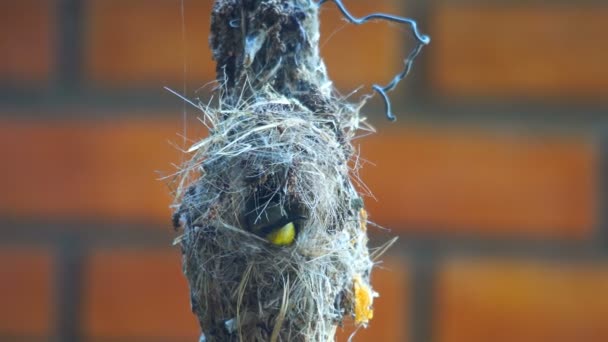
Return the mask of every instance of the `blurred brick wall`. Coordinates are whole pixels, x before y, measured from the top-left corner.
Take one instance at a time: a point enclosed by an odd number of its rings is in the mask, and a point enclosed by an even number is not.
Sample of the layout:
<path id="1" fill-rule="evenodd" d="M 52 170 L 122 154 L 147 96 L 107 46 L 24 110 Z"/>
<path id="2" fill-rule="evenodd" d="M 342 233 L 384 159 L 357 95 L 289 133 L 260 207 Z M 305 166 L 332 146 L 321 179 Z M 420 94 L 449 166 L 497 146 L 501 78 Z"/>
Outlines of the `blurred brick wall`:
<path id="1" fill-rule="evenodd" d="M 396 234 L 402 237 L 373 276 L 379 293 L 374 322 L 356 335 L 358 341 L 608 341 L 608 302 L 603 294 L 608 290 L 608 229 L 604 224 L 604 135 L 608 110 L 608 46 L 603 35 L 608 21 L 608 5 L 600 1 L 568 2 L 451 1 L 345 0 L 345 4 L 358 16 L 377 10 L 412 15 L 433 39 L 404 85 L 392 94 L 400 121 L 390 125 L 384 122 L 378 102 L 365 109 L 380 132 L 360 140 L 362 157 L 366 160 L 361 176 L 376 198 L 365 198 L 373 221 L 392 230 L 373 229 L 375 245 Z M 161 88 L 165 86 L 205 98 L 207 91 L 194 92 L 215 77 L 207 43 L 211 0 L 184 0 L 184 17 L 178 0 L 0 0 L 0 16 L 0 210 L 0 341 L 195 341 L 199 330 L 189 307 L 187 285 L 180 272 L 179 252 L 171 246 L 169 186 L 156 178 L 171 173 L 181 157 L 170 141 L 182 146 L 182 103 Z M 406 30 L 393 25 L 375 24 L 355 28 L 342 21 L 332 3 L 323 8 L 323 52 L 331 76 L 345 94 L 358 86 L 387 81 L 399 68 L 406 49 Z M 190 122 L 187 133 L 190 140 L 206 133 L 193 119 L 197 112 L 187 109 Z M 346 341 L 348 328 L 339 337 Z"/>

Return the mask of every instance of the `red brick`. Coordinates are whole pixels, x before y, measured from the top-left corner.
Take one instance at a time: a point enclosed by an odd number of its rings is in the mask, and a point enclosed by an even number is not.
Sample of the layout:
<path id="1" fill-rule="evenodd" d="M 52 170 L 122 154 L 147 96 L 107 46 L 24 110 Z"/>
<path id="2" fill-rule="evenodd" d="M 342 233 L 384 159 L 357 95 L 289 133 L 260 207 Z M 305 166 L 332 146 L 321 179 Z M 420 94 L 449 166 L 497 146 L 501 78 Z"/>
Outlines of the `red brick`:
<path id="1" fill-rule="evenodd" d="M 604 294 L 608 286 L 608 267 L 607 263 L 568 263 L 502 259 L 498 260 L 459 260 L 448 261 L 439 274 L 437 291 L 435 333 L 438 342 L 512 341 L 529 342 L 543 341 L 564 342 L 580 341 L 597 342 L 608 340 L 608 329 L 605 323 L 608 316 L 608 300 Z"/>
<path id="2" fill-rule="evenodd" d="M 184 0 L 184 18 L 181 13 L 181 2 L 176 0 L 132 0 L 128 1 L 118 0 L 91 0 L 87 6 L 87 36 L 85 68 L 88 76 L 92 81 L 105 85 L 118 86 L 146 85 L 151 87 L 169 85 L 182 84 L 184 77 L 184 58 L 187 66 L 186 78 L 189 82 L 202 85 L 215 79 L 215 64 L 211 59 L 211 54 L 208 44 L 208 39 L 212 1 L 204 1 Z M 182 34 L 182 23 L 185 27 L 185 35 Z"/>
<path id="3" fill-rule="evenodd" d="M 420 232 L 448 232 L 510 237 L 581 239 L 588 237 L 597 221 L 598 151 L 593 142 L 585 138 L 501 133 L 489 130 L 459 129 L 435 129 L 419 127 L 406 129 L 384 129 L 380 134 L 361 140 L 363 157 L 376 165 L 364 165 L 361 176 L 378 200 L 367 198 L 366 203 L 371 220 L 395 229 L 403 228 Z"/>
<path id="4" fill-rule="evenodd" d="M 367 197 L 366 202 L 373 221 L 392 228 L 419 229 L 430 232 L 474 233 L 482 235 L 539 238 L 587 238 L 595 225 L 597 214 L 598 151 L 593 141 L 578 137 L 509 134 L 478 130 L 435 129 L 412 127 L 408 129 L 384 129 L 382 133 L 362 140 L 362 156 L 377 165 L 364 165 L 361 176 L 379 201 Z M 93 218 L 162 222 L 169 224 L 171 196 L 166 182 L 157 181 L 156 169 L 172 173 L 171 163 L 179 163 L 180 155 L 167 141 L 182 142 L 177 135 L 181 130 L 179 119 L 114 120 L 116 121 L 37 122 L 6 120 L 0 125 L 0 149 L 7 158 L 6 166 L 0 169 L 0 214 L 11 217 L 66 218 L 88 219 Z M 200 123 L 189 126 L 190 136 L 200 136 Z"/>
<path id="5" fill-rule="evenodd" d="M 181 272 L 180 252 L 177 248 L 172 250 L 103 250 L 94 252 L 87 261 L 84 277 L 83 332 L 89 338 L 109 339 L 114 338 L 146 338 L 174 340 L 181 338 L 197 339 L 199 332 L 198 324 L 195 317 L 190 310 L 188 284 Z"/>
<path id="6" fill-rule="evenodd" d="M 397 341 L 408 341 L 409 325 L 409 310 L 408 305 L 410 293 L 410 287 L 409 276 L 406 263 L 401 259 L 394 257 L 386 259 L 379 267 L 373 270 L 372 275 L 372 285 L 374 290 L 378 292 L 380 296 L 374 300 L 374 318 L 371 320 L 368 328 L 360 328 L 356 334 L 355 341 L 363 342 L 368 341 L 384 341 L 388 342 Z M 343 329 L 338 329 L 337 341 L 347 341 L 354 329 L 351 324 L 346 323 Z"/>
<path id="7" fill-rule="evenodd" d="M 326 65 L 330 77 L 343 92 L 347 93 L 362 85 L 369 87 L 373 83 L 388 83 L 403 66 L 404 52 L 404 43 L 410 38 L 405 29 L 395 25 L 381 22 L 371 22 L 361 26 L 357 26 L 346 21 L 333 3 L 327 2 L 321 9 L 321 28 L 320 51 Z M 380 1 L 348 1 L 344 3 L 353 15 L 362 16 L 375 12 L 382 12 L 398 14 L 402 11 L 398 1 L 390 0 Z"/>
<path id="8" fill-rule="evenodd" d="M 95 120 L 85 121 L 55 121 L 51 122 L 18 120 L 4 120 L 0 126 L 0 149 L 7 158 L 5 166 L 0 169 L 0 214 L 11 217 L 32 217 L 58 219 L 85 219 L 98 218 L 106 220 L 132 220 L 147 222 L 165 222 L 170 225 L 171 212 L 168 206 L 172 202 L 167 181 L 158 181 L 160 170 L 166 175 L 176 171 L 171 163 L 180 163 L 180 154 L 169 142 L 177 142 L 180 146 L 182 140 L 178 135 L 181 131 L 180 120 L 154 119 L 147 118 L 143 120 L 120 119 L 112 121 Z"/>
<path id="9" fill-rule="evenodd" d="M 55 308 L 54 263 L 52 255 L 48 250 L 29 247 L 24 248 L 14 247 L 2 247 L 0 251 L 0 303 L 0 336 L 16 336 L 47 337 L 52 335 Z"/>
<path id="10" fill-rule="evenodd" d="M 605 43 L 604 29 L 608 18 L 608 6 L 600 5 L 580 6 L 576 4 L 569 6 L 521 5 L 496 6 L 482 5 L 442 4 L 435 7 L 432 13 L 432 21 L 435 25 L 432 30 L 433 42 L 429 50 L 431 78 L 434 88 L 447 96 L 520 96 L 525 97 L 560 96 L 601 99 L 605 97 L 608 86 L 608 69 L 604 66 L 608 57 L 608 47 Z"/>
<path id="11" fill-rule="evenodd" d="M 48 81 L 54 61 L 54 51 L 56 40 L 54 1 L 50 0 L 21 0 L 19 1 L 4 1 L 0 2 L 0 53 L 0 81 L 14 83 L 33 83 Z"/>
<path id="12" fill-rule="evenodd" d="M 178 251 L 118 250 L 109 250 L 95 253 L 89 260 L 85 276 L 84 333 L 89 338 L 112 338 L 116 337 L 131 338 L 194 338 L 198 333 L 198 326 L 189 308 L 187 283 L 181 273 Z M 357 334 L 357 341 L 371 341 L 378 338 L 382 341 L 406 341 L 408 315 L 407 300 L 409 284 L 404 264 L 396 259 L 389 259 L 382 269 L 376 269 L 373 274 L 373 286 L 381 295 L 375 302 L 375 316 L 368 329 L 361 329 Z M 347 326 L 339 335 L 339 340 L 346 340 L 352 330 Z"/>
<path id="13" fill-rule="evenodd" d="M 91 80 L 106 85 L 142 85 L 163 82 L 178 83 L 183 81 L 183 50 L 187 52 L 188 80 L 202 84 L 215 79 L 215 67 L 207 42 L 210 24 L 211 1 L 201 1 L 185 0 L 185 15 L 186 39 L 182 37 L 182 21 L 179 1 L 161 0 L 156 1 L 132 0 L 127 2 L 116 0 L 94 0 L 88 5 L 86 71 Z M 326 58 L 330 75 L 347 92 L 360 85 L 369 85 L 373 82 L 387 83 L 403 65 L 404 51 L 403 43 L 409 35 L 393 25 L 372 23 L 359 27 L 345 22 L 334 4 L 329 3 L 322 7 L 322 55 Z M 384 0 L 373 4 L 363 1 L 352 1 L 347 4 L 349 10 L 357 16 L 379 11 L 399 14 L 400 8 L 394 0 Z"/>

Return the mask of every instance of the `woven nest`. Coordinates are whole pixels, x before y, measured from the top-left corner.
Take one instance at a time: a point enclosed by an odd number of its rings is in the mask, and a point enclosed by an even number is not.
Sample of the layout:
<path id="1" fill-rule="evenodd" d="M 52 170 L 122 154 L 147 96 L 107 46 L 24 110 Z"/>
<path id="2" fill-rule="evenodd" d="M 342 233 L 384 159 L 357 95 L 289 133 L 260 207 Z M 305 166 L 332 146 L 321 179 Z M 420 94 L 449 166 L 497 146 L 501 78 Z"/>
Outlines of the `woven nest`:
<path id="1" fill-rule="evenodd" d="M 183 270 L 190 283 L 192 306 L 207 341 L 333 341 L 336 329 L 346 319 L 352 319 L 357 326 L 366 325 L 373 315 L 372 304 L 375 294 L 369 283 L 373 262 L 367 246 L 366 215 L 361 198 L 353 184 L 356 179 L 357 163 L 353 156 L 351 142 L 360 123 L 356 108 L 347 107 L 341 112 L 328 114 L 329 119 L 314 113 L 294 100 L 266 91 L 254 98 L 229 108 L 206 108 L 203 120 L 210 128 L 210 136 L 191 147 L 193 157 L 182 170 L 175 208 L 175 225 L 184 231 L 177 240 L 183 253 Z M 280 218 L 293 221 L 297 234 L 292 244 L 280 246 L 270 243 L 256 228 Z"/>

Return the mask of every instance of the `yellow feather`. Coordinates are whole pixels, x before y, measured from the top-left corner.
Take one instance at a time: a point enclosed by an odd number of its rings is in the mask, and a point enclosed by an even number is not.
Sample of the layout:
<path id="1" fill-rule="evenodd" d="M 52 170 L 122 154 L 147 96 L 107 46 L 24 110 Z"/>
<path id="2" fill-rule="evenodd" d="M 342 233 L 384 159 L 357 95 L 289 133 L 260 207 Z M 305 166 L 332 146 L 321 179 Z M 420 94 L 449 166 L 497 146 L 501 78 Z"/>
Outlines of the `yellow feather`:
<path id="1" fill-rule="evenodd" d="M 295 238 L 296 232 L 295 226 L 294 226 L 293 222 L 290 222 L 278 229 L 272 232 L 266 236 L 267 240 L 271 242 L 272 244 L 280 246 L 286 246 L 292 244 Z"/>

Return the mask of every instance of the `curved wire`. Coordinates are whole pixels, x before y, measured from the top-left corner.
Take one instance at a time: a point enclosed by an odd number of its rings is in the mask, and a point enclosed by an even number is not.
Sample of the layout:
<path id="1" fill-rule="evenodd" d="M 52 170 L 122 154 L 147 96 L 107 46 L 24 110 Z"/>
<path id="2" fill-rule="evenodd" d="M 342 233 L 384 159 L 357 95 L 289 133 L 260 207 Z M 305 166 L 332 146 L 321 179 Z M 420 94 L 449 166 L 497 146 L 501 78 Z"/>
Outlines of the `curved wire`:
<path id="1" fill-rule="evenodd" d="M 394 121 L 397 119 L 392 112 L 392 108 L 390 100 L 387 93 L 391 91 L 397 86 L 399 82 L 409 74 L 415 59 L 421 51 L 423 46 L 428 45 L 431 39 L 428 35 L 421 34 L 418 28 L 415 20 L 403 17 L 381 13 L 374 13 L 358 18 L 349 13 L 343 4 L 341 0 L 319 0 L 316 6 L 320 6 L 329 1 L 334 2 L 345 18 L 352 23 L 357 25 L 361 25 L 371 20 L 382 20 L 409 25 L 415 38 L 419 42 L 404 61 L 405 65 L 403 70 L 393 78 L 391 82 L 384 87 L 376 84 L 371 87 L 381 96 L 385 106 L 385 114 L 390 121 Z"/>

